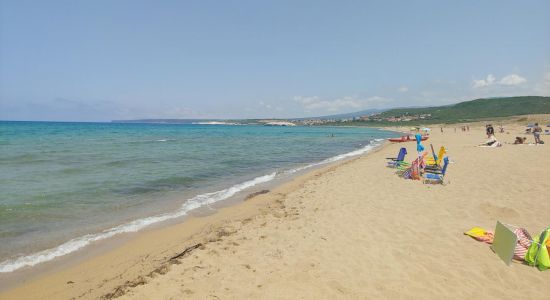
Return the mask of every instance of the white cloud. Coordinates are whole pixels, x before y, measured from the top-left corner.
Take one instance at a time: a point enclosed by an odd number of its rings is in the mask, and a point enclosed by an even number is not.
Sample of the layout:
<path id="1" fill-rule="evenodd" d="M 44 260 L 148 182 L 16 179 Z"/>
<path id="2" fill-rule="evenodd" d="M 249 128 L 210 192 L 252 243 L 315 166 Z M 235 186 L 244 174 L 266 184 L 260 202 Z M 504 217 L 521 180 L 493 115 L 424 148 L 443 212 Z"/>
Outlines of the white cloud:
<path id="1" fill-rule="evenodd" d="M 331 100 L 322 99 L 317 96 L 295 96 L 294 101 L 298 102 L 308 111 L 317 110 L 321 110 L 329 112 L 336 112 L 340 111 L 344 109 L 358 109 L 365 108 L 370 105 L 373 105 L 382 103 L 387 102 L 387 99 L 377 96 L 369 97 L 371 98 L 362 99 L 352 96 L 347 96 Z"/>
<path id="2" fill-rule="evenodd" d="M 495 82 L 495 78 L 494 75 L 490 74 L 488 75 L 487 75 L 486 79 L 474 80 L 473 83 L 473 88 L 481 88 L 486 87 L 491 85 Z"/>
<path id="3" fill-rule="evenodd" d="M 519 75 L 515 74 L 510 74 L 503 77 L 498 81 L 494 75 L 490 74 L 484 79 L 474 80 L 472 85 L 474 89 L 483 88 L 498 84 L 502 86 L 515 86 L 527 82 L 527 80 Z"/>
<path id="4" fill-rule="evenodd" d="M 398 91 L 402 93 L 404 93 L 408 91 L 409 90 L 408 87 L 404 86 L 402 86 L 398 88 Z"/>
<path id="5" fill-rule="evenodd" d="M 526 79 L 516 74 L 511 74 L 502 78 L 499 83 L 502 85 L 514 86 L 517 85 L 524 83 L 527 81 Z"/>
<path id="6" fill-rule="evenodd" d="M 259 101 L 259 103 L 258 103 L 262 108 L 271 109 L 272 109 L 272 106 L 271 105 L 266 103 L 263 101 Z"/>
<path id="7" fill-rule="evenodd" d="M 295 96 L 294 100 L 302 104 L 306 110 L 323 110 L 327 111 L 332 112 L 338 111 L 344 108 L 360 108 L 364 105 L 361 100 L 350 97 L 346 97 L 340 98 L 333 100 L 323 100 L 316 96 L 307 97 L 299 96 Z"/>
<path id="8" fill-rule="evenodd" d="M 373 96 L 368 98 L 367 97 L 366 101 L 368 104 L 369 105 L 373 105 L 386 103 L 390 101 L 391 100 L 380 96 Z"/>
<path id="9" fill-rule="evenodd" d="M 534 90 L 535 94 L 541 95 L 550 96 L 550 72 L 548 72 L 543 75 L 543 79 L 535 84 L 534 86 Z"/>
<path id="10" fill-rule="evenodd" d="M 261 108 L 268 110 L 274 110 L 278 112 L 280 112 L 284 111 L 284 108 L 278 106 L 274 106 L 270 104 L 266 103 L 263 101 L 259 101 L 258 103 Z"/>

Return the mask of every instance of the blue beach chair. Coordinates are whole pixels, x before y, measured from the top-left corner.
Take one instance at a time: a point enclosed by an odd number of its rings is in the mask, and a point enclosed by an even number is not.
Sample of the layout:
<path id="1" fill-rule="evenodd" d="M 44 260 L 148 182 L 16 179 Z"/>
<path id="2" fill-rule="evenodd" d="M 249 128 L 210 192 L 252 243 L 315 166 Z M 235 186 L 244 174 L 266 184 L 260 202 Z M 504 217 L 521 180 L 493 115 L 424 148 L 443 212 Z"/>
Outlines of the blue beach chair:
<path id="1" fill-rule="evenodd" d="M 423 182 L 426 183 L 441 183 L 442 185 L 444 178 L 449 162 L 449 158 L 445 157 L 443 161 L 444 161 L 443 167 L 442 167 L 441 171 L 436 171 L 426 170 L 426 172 L 423 177 Z"/>
<path id="2" fill-rule="evenodd" d="M 385 158 L 389 160 L 391 160 L 387 162 L 387 166 L 392 168 L 396 167 L 399 163 L 403 162 L 407 153 L 407 152 L 406 148 L 402 147 L 399 152 L 397 157 L 395 158 Z"/>

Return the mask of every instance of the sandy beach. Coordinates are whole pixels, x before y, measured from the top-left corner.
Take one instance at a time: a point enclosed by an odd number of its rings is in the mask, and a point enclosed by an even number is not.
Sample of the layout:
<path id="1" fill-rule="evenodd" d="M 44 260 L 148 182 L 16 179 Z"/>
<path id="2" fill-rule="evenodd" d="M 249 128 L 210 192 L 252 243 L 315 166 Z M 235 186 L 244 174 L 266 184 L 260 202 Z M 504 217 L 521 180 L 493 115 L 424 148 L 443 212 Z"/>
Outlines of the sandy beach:
<path id="1" fill-rule="evenodd" d="M 443 134 L 436 125 L 425 145 L 446 146 L 451 161 L 444 185 L 428 185 L 398 177 L 392 169 L 387 168 L 385 158 L 395 156 L 401 146 L 406 146 L 410 155 L 415 152 L 415 143 L 388 144 L 378 150 L 354 159 L 316 170 L 262 194 L 208 216 L 193 218 L 181 223 L 132 235 L 121 245 L 85 260 L 45 274 L 0 294 L 2 299 L 259 299 L 549 299 L 550 271 L 540 272 L 535 268 L 517 263 L 507 266 L 485 245 L 462 234 L 476 225 L 493 231 L 497 220 L 525 228 L 534 236 L 550 225 L 550 145 L 505 145 L 498 148 L 480 148 L 475 146 L 486 139 L 482 124 L 472 124 L 468 132 L 454 131 L 455 125 L 444 127 Z M 507 133 L 496 133 L 502 143 L 513 143 L 515 136 L 523 136 L 523 126 L 505 123 Z"/>

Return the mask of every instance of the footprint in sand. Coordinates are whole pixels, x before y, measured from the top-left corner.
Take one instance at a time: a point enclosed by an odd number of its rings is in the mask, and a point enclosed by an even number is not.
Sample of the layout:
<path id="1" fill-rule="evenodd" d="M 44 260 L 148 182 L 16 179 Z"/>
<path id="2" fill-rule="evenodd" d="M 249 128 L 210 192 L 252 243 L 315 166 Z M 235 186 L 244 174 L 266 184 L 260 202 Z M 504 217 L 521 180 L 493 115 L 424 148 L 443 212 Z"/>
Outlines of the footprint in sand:
<path id="1" fill-rule="evenodd" d="M 479 208 L 484 212 L 491 217 L 496 219 L 501 218 L 512 218 L 519 217 L 520 215 L 517 211 L 511 208 L 499 206 L 492 204 L 488 202 L 483 202 L 483 203 L 479 205 Z"/>

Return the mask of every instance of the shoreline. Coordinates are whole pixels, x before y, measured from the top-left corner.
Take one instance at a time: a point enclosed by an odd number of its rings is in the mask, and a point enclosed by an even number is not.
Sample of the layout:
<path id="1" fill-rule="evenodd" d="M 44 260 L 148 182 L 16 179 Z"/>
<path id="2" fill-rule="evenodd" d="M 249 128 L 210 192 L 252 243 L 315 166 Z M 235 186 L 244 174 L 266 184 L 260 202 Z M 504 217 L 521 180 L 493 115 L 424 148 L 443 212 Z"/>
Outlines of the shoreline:
<path id="1" fill-rule="evenodd" d="M 187 297 L 200 299 L 215 298 L 400 298 L 451 299 L 515 299 L 519 298 L 546 299 L 546 290 L 531 288 L 544 285 L 550 278 L 550 272 L 540 272 L 535 268 L 515 263 L 509 268 L 485 245 L 462 234 L 476 225 L 492 231 L 496 220 L 526 228 L 534 236 L 548 224 L 550 180 L 550 150 L 549 146 L 531 147 L 507 145 L 491 149 L 474 147 L 484 139 L 484 130 L 477 125 L 468 132 L 453 132 L 453 127 L 445 127 L 444 134 L 434 129 L 425 145 L 446 146 L 451 160 L 445 185 L 425 185 L 420 182 L 401 179 L 385 166 L 385 157 L 392 157 L 403 145 L 413 154 L 415 143 L 386 144 L 364 155 L 313 170 L 271 190 L 209 216 L 192 218 L 182 224 L 140 233 L 120 247 L 72 267 L 40 278 L 0 294 L 0 299 L 27 299 L 39 297 L 58 299 L 74 298 L 91 299 L 101 298 L 142 299 Z M 513 139 L 515 134 L 521 135 L 519 126 L 514 126 L 510 133 L 497 136 L 503 142 Z"/>
<path id="2" fill-rule="evenodd" d="M 149 240 L 150 236 L 166 231 L 173 232 L 177 226 L 178 230 L 184 231 L 184 239 L 179 241 L 201 239 L 210 234 L 229 220 L 241 215 L 249 217 L 259 214 L 264 209 L 268 208 L 279 194 L 292 189 L 291 187 L 304 182 L 309 178 L 318 176 L 330 169 L 346 164 L 363 156 L 380 150 L 388 145 L 387 141 L 373 140 L 369 144 L 355 150 L 334 156 L 318 162 L 307 164 L 284 171 L 286 176 L 248 188 L 226 199 L 209 204 L 209 208 L 203 205 L 190 211 L 188 215 L 178 217 L 149 225 L 135 232 L 125 232 L 104 240 L 97 241 L 78 250 L 39 264 L 9 273 L 0 273 L 0 278 L 3 283 L 0 287 L 0 299 L 3 299 L 3 294 L 22 288 L 37 281 L 46 280 L 50 277 L 55 277 L 68 270 L 96 264 L 94 260 L 113 255 L 120 257 L 118 253 L 121 248 L 133 248 L 132 244 L 143 245 L 140 240 Z M 159 268 L 151 265 L 138 272 L 142 275 L 154 273 Z M 158 256 L 158 252 L 177 252 L 179 246 L 165 246 L 162 251 L 152 251 Z M 179 228 L 185 227 L 187 223 L 193 223 L 187 228 Z M 360 154 L 352 154 L 358 151 L 364 152 Z M 166 266 L 162 264 L 162 269 Z"/>
<path id="3" fill-rule="evenodd" d="M 187 186 L 187 178 L 160 178 L 162 196 L 158 194 L 141 197 L 144 205 L 129 205 L 123 201 L 119 201 L 124 211 L 115 205 L 114 213 L 104 212 L 97 207 L 112 207 L 104 205 L 89 206 L 99 212 L 97 221 L 83 213 L 82 226 L 61 225 L 57 220 L 50 222 L 56 230 L 45 231 L 35 230 L 36 239 L 24 234 L 8 236 L 7 247 L 3 248 L 0 264 L 0 274 L 10 273 L 19 269 L 50 261 L 85 247 L 92 242 L 105 239 L 118 234 L 136 231 L 168 219 L 175 219 L 187 215 L 192 210 L 204 205 L 208 206 L 215 202 L 223 201 L 245 192 L 252 187 L 271 182 L 283 182 L 279 178 L 292 176 L 299 171 L 361 153 L 376 141 L 375 137 L 392 136 L 389 131 L 372 130 L 357 138 L 355 143 L 350 142 L 344 146 L 337 145 L 331 152 L 327 146 L 327 151 L 318 151 L 312 156 L 307 156 L 307 147 L 301 147 L 299 152 L 289 151 L 291 158 L 281 157 L 275 155 L 263 156 L 271 159 L 264 159 L 271 164 L 259 164 L 250 169 L 225 167 L 225 162 L 218 163 L 228 172 L 211 171 L 215 176 L 202 178 L 200 184 L 190 185 L 182 190 L 165 191 L 165 186 Z M 151 183 L 145 182 L 143 188 L 139 182 L 130 184 L 130 189 L 124 188 L 118 189 L 118 184 L 105 192 L 123 196 L 138 197 L 156 189 L 156 179 Z M 74 190 L 72 196 L 81 196 L 78 188 L 77 184 L 58 184 Z M 74 213 L 66 211 L 67 219 L 80 217 L 78 211 Z M 40 224 L 36 225 L 30 221 L 28 227 L 41 228 Z M 104 186 L 117 181 L 106 179 Z M 91 196 L 83 192 L 82 198 Z M 206 165 L 202 170 L 210 170 Z M 175 179 L 184 183 L 175 183 Z M 182 170 L 171 170 L 176 173 Z M 215 175 L 221 173 L 224 177 Z M 131 208 L 126 210 L 125 205 Z"/>

